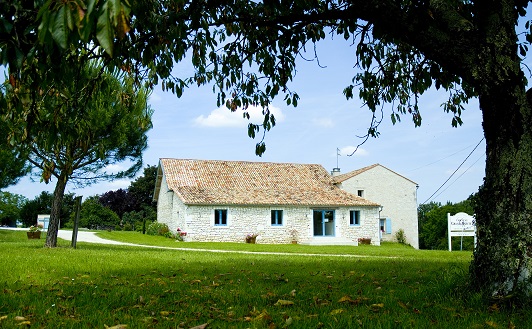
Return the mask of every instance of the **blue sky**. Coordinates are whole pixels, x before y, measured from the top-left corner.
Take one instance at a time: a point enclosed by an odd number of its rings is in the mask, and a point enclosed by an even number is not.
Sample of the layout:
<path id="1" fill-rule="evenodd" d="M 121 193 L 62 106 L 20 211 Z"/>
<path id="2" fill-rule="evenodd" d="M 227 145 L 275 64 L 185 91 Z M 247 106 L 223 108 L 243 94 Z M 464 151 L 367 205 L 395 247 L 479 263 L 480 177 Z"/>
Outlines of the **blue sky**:
<path id="1" fill-rule="evenodd" d="M 322 68 L 315 62 L 299 61 L 295 78 L 290 88 L 301 96 L 297 108 L 286 106 L 281 97 L 273 101 L 272 108 L 278 123 L 266 136 L 267 152 L 260 158 L 254 154 L 256 140 L 247 137 L 247 120 L 243 119 L 241 112 L 233 113 L 224 108 L 217 108 L 215 95 L 210 87 L 190 87 L 181 98 L 157 89 L 150 98 L 150 104 L 154 110 L 153 121 L 154 128 L 149 132 L 149 147 L 144 156 L 144 163 L 155 166 L 162 157 L 179 158 L 308 163 L 322 164 L 329 172 L 338 164 L 342 174 L 377 162 L 418 183 L 418 203 L 424 203 L 444 183 L 482 139 L 481 113 L 475 100 L 471 101 L 462 115 L 464 124 L 456 129 L 451 127 L 451 115 L 443 112 L 440 106 L 446 99 L 445 91 L 430 91 L 420 99 L 420 109 L 423 120 L 421 127 L 416 128 L 408 116 L 402 117 L 402 121 L 393 126 L 389 118 L 389 106 L 385 110 L 379 138 L 371 138 L 352 156 L 347 156 L 362 140 L 356 137 L 366 133 L 372 114 L 358 99 L 347 101 L 341 91 L 348 85 L 355 74 L 355 49 L 340 38 L 319 43 L 317 50 Z M 430 200 L 442 202 L 460 202 L 479 189 L 483 179 L 485 164 L 485 144 L 483 140 L 469 158 L 442 189 Z M 104 182 L 78 190 L 71 184 L 67 185 L 67 192 L 72 192 L 85 197 L 127 187 L 130 180 Z M 5 190 L 23 195 L 31 199 L 44 190 L 53 191 L 55 180 L 48 185 L 25 178 L 16 185 Z M 190 67 L 184 63 L 176 66 L 175 73 L 185 75 L 191 72 Z M 337 147 L 342 155 L 337 159 Z"/>

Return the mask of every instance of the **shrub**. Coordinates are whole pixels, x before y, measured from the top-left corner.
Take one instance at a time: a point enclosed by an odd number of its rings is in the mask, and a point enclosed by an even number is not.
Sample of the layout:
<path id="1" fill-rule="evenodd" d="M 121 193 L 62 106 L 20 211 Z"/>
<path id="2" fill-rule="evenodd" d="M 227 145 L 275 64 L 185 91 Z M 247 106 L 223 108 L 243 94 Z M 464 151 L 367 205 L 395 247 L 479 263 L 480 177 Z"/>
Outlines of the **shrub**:
<path id="1" fill-rule="evenodd" d="M 157 222 L 153 222 L 147 227 L 146 234 L 151 235 L 156 235 L 163 236 L 171 238 L 174 238 L 174 236 L 170 231 L 167 225 L 167 224 Z"/>
<path id="2" fill-rule="evenodd" d="M 120 219 L 116 213 L 110 209 L 102 206 L 97 200 L 97 197 L 90 197 L 84 201 L 82 205 L 80 214 L 79 227 L 82 227 L 90 229 L 98 229 L 102 230 L 115 229 L 120 223 Z"/>
<path id="3" fill-rule="evenodd" d="M 403 229 L 399 229 L 395 234 L 395 237 L 398 243 L 406 245 L 407 243 L 406 239 L 406 235 Z"/>
<path id="4" fill-rule="evenodd" d="M 144 229 L 144 225 L 148 226 L 150 222 L 143 223 L 142 221 L 138 221 L 134 223 L 133 228 L 134 231 L 143 233 Z"/>

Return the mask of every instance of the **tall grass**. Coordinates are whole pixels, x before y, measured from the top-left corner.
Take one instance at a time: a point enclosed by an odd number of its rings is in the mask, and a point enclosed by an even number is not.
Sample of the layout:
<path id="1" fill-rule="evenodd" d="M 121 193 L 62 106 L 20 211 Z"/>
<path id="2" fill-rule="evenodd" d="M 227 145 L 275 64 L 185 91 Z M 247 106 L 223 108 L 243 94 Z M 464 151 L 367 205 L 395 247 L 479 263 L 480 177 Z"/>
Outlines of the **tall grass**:
<path id="1" fill-rule="evenodd" d="M 319 256 L 224 253 L 102 245 L 78 242 L 78 249 L 71 249 L 67 241 L 60 241 L 59 247 L 54 249 L 43 248 L 43 240 L 28 240 L 23 232 L 0 230 L 0 245 L 2 252 L 0 262 L 2 290 L 0 297 L 0 328 L 101 328 L 123 324 L 130 328 L 187 328 L 207 324 L 207 328 L 437 328 L 532 327 L 532 318 L 528 310 L 515 311 L 504 309 L 498 304 L 486 305 L 475 295 L 464 292 L 470 256 L 467 252 L 424 252 L 392 244 L 379 247 L 319 247 L 230 244 L 228 249 L 260 248 L 259 251 L 277 251 L 281 248 L 301 247 L 313 254 L 326 251 Z M 160 240 L 143 236 L 144 244 L 159 244 Z M 335 253 L 347 254 L 347 250 L 357 249 L 351 256 L 338 257 L 331 255 Z M 207 249 L 220 248 L 225 244 L 207 244 Z M 179 247 L 191 245 L 173 242 Z"/>

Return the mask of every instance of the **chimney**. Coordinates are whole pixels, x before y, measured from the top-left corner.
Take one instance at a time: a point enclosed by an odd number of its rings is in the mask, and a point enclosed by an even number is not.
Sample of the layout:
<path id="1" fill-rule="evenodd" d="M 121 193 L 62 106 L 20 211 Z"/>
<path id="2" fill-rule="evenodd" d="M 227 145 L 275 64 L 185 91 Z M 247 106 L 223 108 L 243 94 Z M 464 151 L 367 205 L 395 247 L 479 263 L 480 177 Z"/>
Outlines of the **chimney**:
<path id="1" fill-rule="evenodd" d="M 332 176 L 334 177 L 340 175 L 341 171 L 340 173 L 340 168 L 333 168 L 333 169 L 331 173 Z"/>

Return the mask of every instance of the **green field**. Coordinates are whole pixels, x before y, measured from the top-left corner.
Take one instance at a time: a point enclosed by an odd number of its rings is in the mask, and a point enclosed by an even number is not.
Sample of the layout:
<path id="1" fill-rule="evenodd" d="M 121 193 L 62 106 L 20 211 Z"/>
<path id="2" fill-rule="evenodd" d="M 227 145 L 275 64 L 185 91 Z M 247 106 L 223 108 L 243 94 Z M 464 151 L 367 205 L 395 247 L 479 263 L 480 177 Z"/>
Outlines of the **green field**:
<path id="1" fill-rule="evenodd" d="M 385 244 L 380 247 L 369 246 L 351 247 L 320 247 L 296 245 L 264 245 L 209 243 L 186 243 L 128 232 L 103 232 L 102 237 L 165 247 L 235 251 L 251 251 L 256 253 L 212 252 L 200 250 L 180 250 L 78 243 L 78 249 L 71 249 L 68 241 L 60 240 L 58 249 L 43 248 L 44 240 L 28 240 L 24 231 L 0 230 L 1 261 L 0 328 L 11 328 L 178 328 L 299 328 L 532 328 L 532 312 L 527 309 L 515 309 L 494 301 L 488 303 L 465 289 L 471 252 L 421 251 L 397 244 Z"/>

